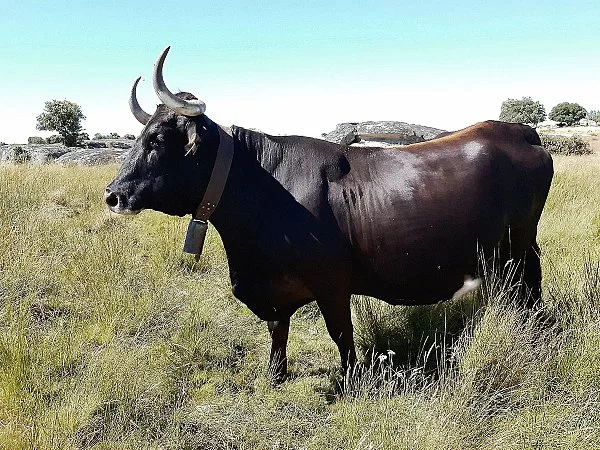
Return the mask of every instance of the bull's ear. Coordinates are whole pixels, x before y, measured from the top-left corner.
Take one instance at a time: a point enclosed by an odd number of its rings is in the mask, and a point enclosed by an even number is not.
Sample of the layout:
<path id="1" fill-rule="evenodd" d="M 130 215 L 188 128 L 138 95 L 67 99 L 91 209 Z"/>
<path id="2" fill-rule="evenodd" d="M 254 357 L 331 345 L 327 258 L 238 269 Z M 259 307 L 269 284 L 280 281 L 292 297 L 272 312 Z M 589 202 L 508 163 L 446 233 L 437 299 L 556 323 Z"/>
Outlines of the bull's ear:
<path id="1" fill-rule="evenodd" d="M 187 129 L 188 142 L 185 146 L 186 153 L 185 156 L 187 156 L 190 154 L 195 155 L 199 141 L 199 137 L 197 133 L 196 125 L 195 121 L 191 120 L 188 124 Z"/>

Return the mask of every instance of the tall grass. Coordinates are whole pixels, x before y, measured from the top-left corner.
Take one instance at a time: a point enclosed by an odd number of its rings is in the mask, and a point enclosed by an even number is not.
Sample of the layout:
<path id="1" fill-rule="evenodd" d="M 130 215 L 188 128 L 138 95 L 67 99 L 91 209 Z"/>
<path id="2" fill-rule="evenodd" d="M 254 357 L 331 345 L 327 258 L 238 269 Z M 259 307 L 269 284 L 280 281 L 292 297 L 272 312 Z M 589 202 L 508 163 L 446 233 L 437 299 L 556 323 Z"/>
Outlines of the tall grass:
<path id="1" fill-rule="evenodd" d="M 266 369 L 270 345 L 266 326 L 231 296 L 225 256 L 217 233 L 210 231 L 201 262 L 180 253 L 187 220 L 146 212 L 130 219 L 108 214 L 100 196 L 117 167 L 81 168 L 46 166 L 0 166 L 0 448 L 17 449 L 237 448 L 241 449 L 328 448 L 600 448 L 600 190 L 595 182 L 600 176 L 600 157 L 555 158 L 557 172 L 539 231 L 544 277 L 544 306 L 532 315 L 515 306 L 501 279 L 488 278 L 481 294 L 429 307 L 394 307 L 372 299 L 356 298 L 353 302 L 356 341 L 366 363 L 343 378 L 338 370 L 339 357 L 315 305 L 306 306 L 293 317 L 289 348 L 290 380 L 272 388 Z"/>

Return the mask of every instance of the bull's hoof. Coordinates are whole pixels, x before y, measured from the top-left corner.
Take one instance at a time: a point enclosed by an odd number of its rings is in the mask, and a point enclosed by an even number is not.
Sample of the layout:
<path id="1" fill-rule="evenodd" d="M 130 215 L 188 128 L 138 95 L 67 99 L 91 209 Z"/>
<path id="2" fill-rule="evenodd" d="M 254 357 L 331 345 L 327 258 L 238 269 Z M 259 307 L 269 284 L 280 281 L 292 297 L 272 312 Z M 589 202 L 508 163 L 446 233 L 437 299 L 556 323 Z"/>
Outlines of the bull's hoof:
<path id="1" fill-rule="evenodd" d="M 283 382 L 287 380 L 288 376 L 287 372 L 281 372 L 275 373 L 269 370 L 268 377 L 270 385 L 274 387 L 279 385 L 283 383 Z"/>

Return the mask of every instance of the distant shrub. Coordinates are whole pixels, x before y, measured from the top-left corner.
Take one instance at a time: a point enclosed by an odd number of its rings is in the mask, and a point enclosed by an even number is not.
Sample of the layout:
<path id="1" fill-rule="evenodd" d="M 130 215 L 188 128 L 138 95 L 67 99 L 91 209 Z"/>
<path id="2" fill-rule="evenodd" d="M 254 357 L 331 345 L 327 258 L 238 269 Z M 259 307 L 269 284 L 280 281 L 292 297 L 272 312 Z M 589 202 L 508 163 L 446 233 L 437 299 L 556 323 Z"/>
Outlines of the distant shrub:
<path id="1" fill-rule="evenodd" d="M 112 132 L 107 134 L 95 133 L 94 135 L 94 139 L 97 140 L 116 139 L 121 139 L 121 137 L 118 133 L 114 132 Z M 135 138 L 136 137 L 132 138 L 135 139 Z M 133 135 L 128 135 L 131 136 Z"/>
<path id="2" fill-rule="evenodd" d="M 78 141 L 81 142 L 85 140 L 90 140 L 88 133 L 84 132 L 83 132 L 79 134 L 79 136 Z"/>
<path id="3" fill-rule="evenodd" d="M 600 124 L 600 110 L 592 110 L 588 112 L 587 117 L 590 120 L 592 120 Z"/>
<path id="4" fill-rule="evenodd" d="M 589 143 L 585 141 L 578 135 L 574 135 L 569 137 L 565 136 L 544 134 L 540 134 L 542 144 L 551 154 L 574 155 L 592 154 Z"/>
<path id="5" fill-rule="evenodd" d="M 132 134 L 126 134 L 122 137 L 125 139 L 131 140 L 135 140 L 137 138 Z"/>
<path id="6" fill-rule="evenodd" d="M 13 150 L 14 154 L 14 159 L 15 163 L 22 164 L 27 162 L 30 161 L 31 157 L 30 151 L 26 148 L 24 148 L 20 146 L 16 146 Z"/>
<path id="7" fill-rule="evenodd" d="M 28 144 L 45 144 L 46 142 L 47 141 L 43 138 L 38 136 L 34 136 L 32 137 L 28 137 Z"/>
<path id="8" fill-rule="evenodd" d="M 61 143 L 63 142 L 63 138 L 61 136 L 57 135 L 52 135 L 46 139 L 46 143 L 51 144 Z"/>
<path id="9" fill-rule="evenodd" d="M 576 103 L 562 102 L 553 107 L 548 116 L 552 120 L 570 125 L 578 123 L 580 119 L 585 118 L 588 112 L 580 105 Z"/>

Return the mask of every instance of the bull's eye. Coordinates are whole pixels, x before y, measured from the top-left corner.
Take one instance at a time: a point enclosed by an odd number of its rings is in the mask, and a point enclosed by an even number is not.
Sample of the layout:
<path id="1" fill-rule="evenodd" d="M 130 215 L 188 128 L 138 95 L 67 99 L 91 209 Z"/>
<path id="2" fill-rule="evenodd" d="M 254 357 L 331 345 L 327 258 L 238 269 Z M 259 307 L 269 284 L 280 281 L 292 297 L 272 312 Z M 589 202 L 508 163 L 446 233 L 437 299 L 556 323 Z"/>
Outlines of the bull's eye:
<path id="1" fill-rule="evenodd" d="M 158 149 L 158 148 L 163 141 L 165 137 L 161 134 L 154 134 L 149 137 L 149 145 L 151 149 Z"/>

